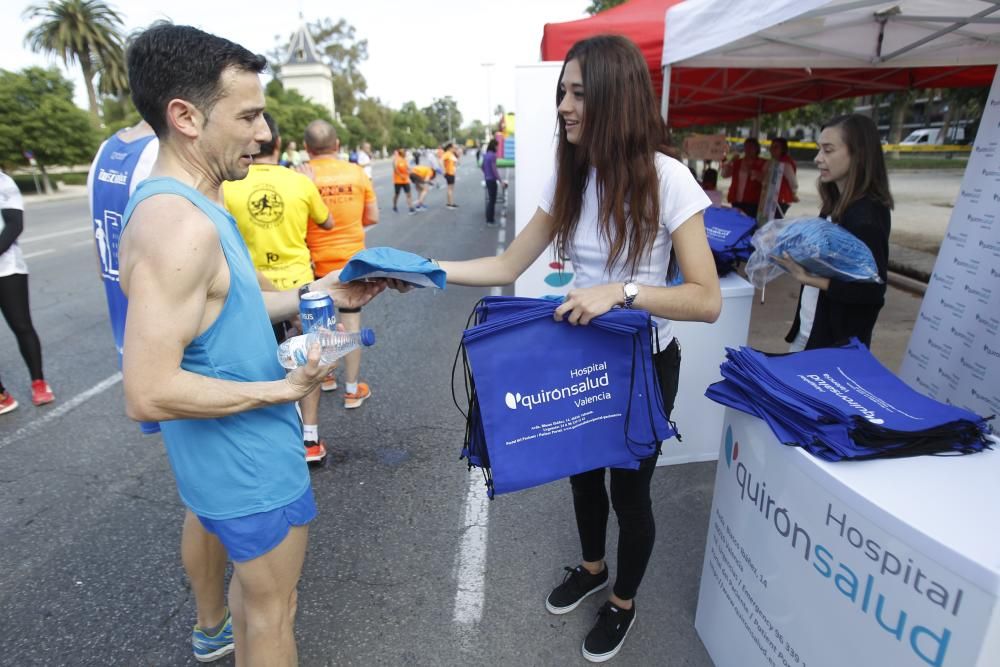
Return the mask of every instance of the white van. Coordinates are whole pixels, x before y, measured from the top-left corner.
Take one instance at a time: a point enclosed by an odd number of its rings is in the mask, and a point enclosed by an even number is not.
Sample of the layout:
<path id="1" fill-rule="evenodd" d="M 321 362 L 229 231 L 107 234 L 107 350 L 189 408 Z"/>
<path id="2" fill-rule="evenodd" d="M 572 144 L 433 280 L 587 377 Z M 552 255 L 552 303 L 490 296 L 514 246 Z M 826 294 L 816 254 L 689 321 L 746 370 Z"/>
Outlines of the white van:
<path id="1" fill-rule="evenodd" d="M 941 134 L 941 128 L 921 128 L 912 132 L 900 142 L 900 145 L 923 145 L 940 144 L 945 143 Z M 952 126 L 949 130 L 949 143 L 958 143 L 964 140 L 964 128 Z"/>

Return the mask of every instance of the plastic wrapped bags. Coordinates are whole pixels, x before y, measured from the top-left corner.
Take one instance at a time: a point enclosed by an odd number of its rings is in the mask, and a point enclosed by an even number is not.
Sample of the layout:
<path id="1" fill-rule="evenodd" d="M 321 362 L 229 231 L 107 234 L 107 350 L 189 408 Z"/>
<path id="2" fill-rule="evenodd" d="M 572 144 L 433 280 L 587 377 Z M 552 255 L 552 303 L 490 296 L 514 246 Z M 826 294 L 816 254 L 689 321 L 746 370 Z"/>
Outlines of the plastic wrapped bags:
<path id="1" fill-rule="evenodd" d="M 847 281 L 882 282 L 874 259 L 869 248 L 858 238 L 842 227 L 822 218 L 808 217 L 773 220 L 762 226 L 754 235 L 751 241 L 755 249 L 746 266 L 747 277 L 758 290 L 785 270 L 771 258 L 787 253 L 796 262 L 815 275 Z"/>

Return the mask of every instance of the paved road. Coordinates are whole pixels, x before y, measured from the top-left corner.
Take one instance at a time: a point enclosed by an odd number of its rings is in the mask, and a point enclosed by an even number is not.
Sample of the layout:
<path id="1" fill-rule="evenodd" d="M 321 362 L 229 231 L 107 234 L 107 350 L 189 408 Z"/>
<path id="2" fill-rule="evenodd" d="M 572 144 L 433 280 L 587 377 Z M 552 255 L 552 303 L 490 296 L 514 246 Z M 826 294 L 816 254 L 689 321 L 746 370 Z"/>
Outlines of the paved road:
<path id="1" fill-rule="evenodd" d="M 344 411 L 339 393 L 323 397 L 320 428 L 331 446 L 331 464 L 312 472 L 320 515 L 314 526 L 301 586 L 297 631 L 302 665 L 584 665 L 578 649 L 599 603 L 593 599 L 572 614 L 555 618 L 544 611 L 543 598 L 578 555 L 568 484 L 556 483 L 484 503 L 480 484 L 457 459 L 465 423 L 451 401 L 451 368 L 463 324 L 483 289 L 450 287 L 445 293 L 388 294 L 366 309 L 366 324 L 376 329 L 380 342 L 364 357 L 363 374 L 375 396 L 360 410 Z M 188 637 L 195 611 L 177 554 L 181 511 L 159 437 L 144 438 L 124 415 L 122 392 L 87 222 L 86 200 L 30 203 L 22 243 L 30 265 L 33 314 L 43 342 L 46 374 L 58 395 L 56 404 L 36 409 L 28 400 L 0 421 L 0 665 L 192 665 Z M 711 665 L 692 627 L 714 471 L 714 463 L 660 468 L 653 484 L 659 539 L 638 603 L 637 625 L 615 663 L 619 665 Z M 513 230 L 512 220 L 500 231 L 482 225 L 482 188 L 471 158 L 466 158 L 459 171 L 457 212 L 444 210 L 444 189 L 430 193 L 431 211 L 412 217 L 391 212 L 388 164 L 376 165 L 376 183 L 384 220 L 369 233 L 369 245 L 391 245 L 442 259 L 493 254 Z M 0 369 L 5 383 L 24 400 L 28 379 L 9 330 L 0 326 Z"/>

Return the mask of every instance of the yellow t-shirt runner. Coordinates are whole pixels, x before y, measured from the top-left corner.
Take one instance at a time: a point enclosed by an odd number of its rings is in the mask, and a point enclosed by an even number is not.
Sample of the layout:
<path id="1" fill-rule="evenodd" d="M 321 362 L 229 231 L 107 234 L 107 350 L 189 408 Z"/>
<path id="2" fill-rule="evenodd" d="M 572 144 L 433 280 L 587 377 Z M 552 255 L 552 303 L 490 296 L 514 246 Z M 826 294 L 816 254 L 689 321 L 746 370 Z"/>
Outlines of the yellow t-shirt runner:
<path id="1" fill-rule="evenodd" d="M 317 188 L 308 177 L 279 165 L 253 164 L 245 180 L 223 182 L 223 193 L 225 206 L 233 216 L 250 252 L 253 263 L 278 289 L 293 289 L 314 279 L 309 250 L 306 244 L 307 230 L 317 229 L 328 219 L 329 211 Z"/>
<path id="2" fill-rule="evenodd" d="M 410 183 L 410 179 L 409 175 L 410 171 L 406 158 L 397 154 L 394 158 L 393 163 L 393 183 L 399 185 L 408 184 Z"/>
<path id="3" fill-rule="evenodd" d="M 432 167 L 424 165 L 414 165 L 410 171 L 410 175 L 417 177 L 425 182 L 430 180 L 434 176 L 434 171 Z"/>
<path id="4" fill-rule="evenodd" d="M 314 226 L 309 229 L 306 239 L 313 260 L 316 276 L 321 277 L 333 270 L 341 269 L 354 254 L 365 248 L 365 238 L 364 227 L 366 206 L 376 201 L 373 184 L 359 165 L 332 158 L 313 158 L 309 163 L 313 170 L 315 183 L 333 217 L 334 225 L 329 231 Z"/>

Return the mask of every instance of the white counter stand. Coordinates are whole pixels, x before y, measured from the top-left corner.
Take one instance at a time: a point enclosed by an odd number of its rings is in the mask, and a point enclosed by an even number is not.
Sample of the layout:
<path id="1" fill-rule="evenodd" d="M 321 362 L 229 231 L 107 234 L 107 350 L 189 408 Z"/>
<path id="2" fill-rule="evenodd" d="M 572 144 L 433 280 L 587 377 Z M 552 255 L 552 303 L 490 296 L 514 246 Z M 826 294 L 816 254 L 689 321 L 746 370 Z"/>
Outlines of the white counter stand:
<path id="1" fill-rule="evenodd" d="M 675 438 L 663 442 L 659 465 L 715 460 L 719 454 L 718 444 L 722 433 L 723 407 L 704 396 L 704 390 L 712 383 L 722 379 L 718 369 L 725 359 L 725 348 L 745 345 L 747 341 L 751 308 L 754 291 L 753 286 L 734 272 L 720 278 L 723 305 L 719 319 L 713 324 L 694 322 L 674 322 L 673 327 L 682 349 L 682 358 L 678 392 L 672 416 L 683 439 L 681 443 Z"/>
<path id="2" fill-rule="evenodd" d="M 1000 664 L 1000 450 L 959 457 L 924 457 L 863 462 L 826 463 L 779 443 L 763 421 L 734 410 L 726 409 L 695 626 L 717 667 L 785 666 L 994 667 Z"/>

